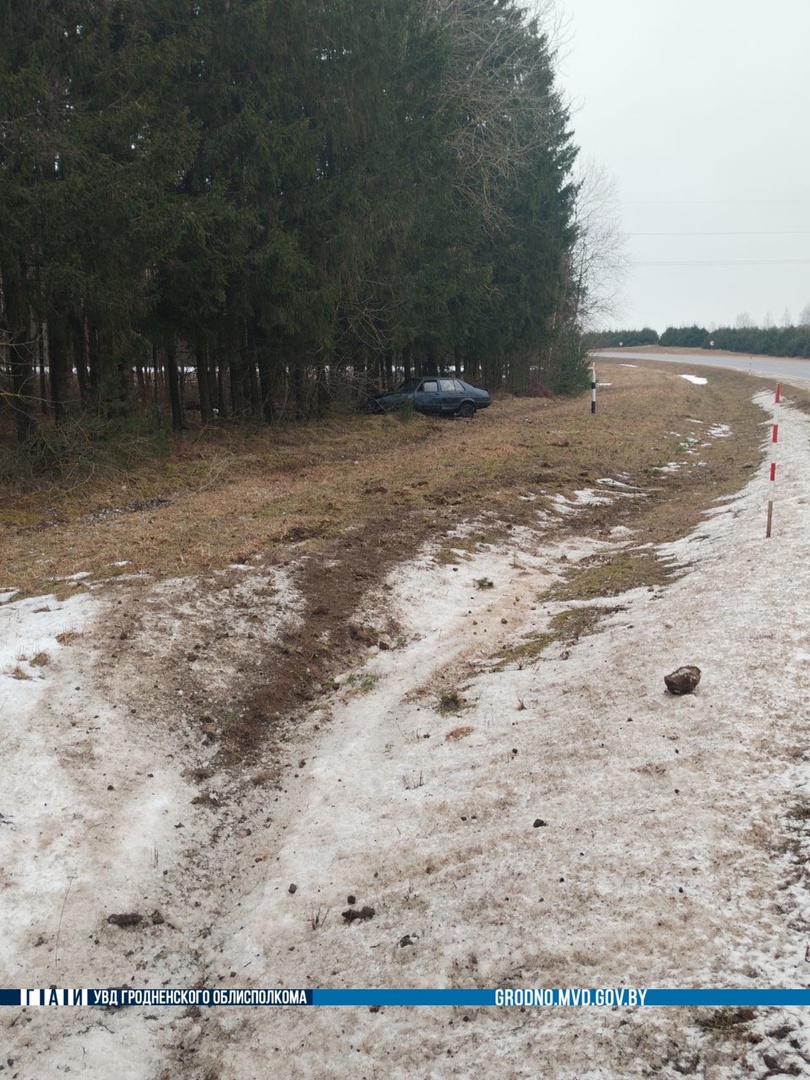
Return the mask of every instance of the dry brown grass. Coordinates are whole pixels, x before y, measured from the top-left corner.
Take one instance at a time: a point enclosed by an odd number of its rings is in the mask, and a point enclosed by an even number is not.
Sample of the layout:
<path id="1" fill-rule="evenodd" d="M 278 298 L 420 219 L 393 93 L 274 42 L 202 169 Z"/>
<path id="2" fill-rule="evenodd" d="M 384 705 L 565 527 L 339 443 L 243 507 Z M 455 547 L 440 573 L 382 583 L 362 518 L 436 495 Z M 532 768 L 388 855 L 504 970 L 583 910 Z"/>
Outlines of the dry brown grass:
<path id="1" fill-rule="evenodd" d="M 709 373 L 709 386 L 697 387 L 679 378 L 675 365 L 641 365 L 633 370 L 602 361 L 599 375 L 614 384 L 600 393 L 598 414 L 591 417 L 586 396 L 575 400 L 501 399 L 470 423 L 441 421 L 417 416 L 408 424 L 391 417 L 346 417 L 252 436 L 216 431 L 178 441 L 169 459 L 146 458 L 138 468 L 69 490 L 41 487 L 37 490 L 0 492 L 0 561 L 3 587 L 17 587 L 30 594 L 52 588 L 57 578 L 86 569 L 97 579 L 141 570 L 159 577 L 204 572 L 294 543 L 315 553 L 328 541 L 373 528 L 379 550 L 405 527 L 417 538 L 487 509 L 507 524 L 531 519 L 536 503 L 519 501 L 517 495 L 568 492 L 610 475 L 658 491 L 657 497 L 589 509 L 577 526 L 598 532 L 628 518 L 651 539 L 669 539 L 692 527 L 706 501 L 739 486 L 747 476 L 741 465 L 758 460 L 762 415 L 749 401 L 758 381 L 719 371 Z M 674 458 L 679 440 L 669 432 L 691 433 L 686 418 L 731 424 L 735 440 L 715 440 L 703 455 L 707 466 L 670 475 L 655 473 L 654 468 Z"/>

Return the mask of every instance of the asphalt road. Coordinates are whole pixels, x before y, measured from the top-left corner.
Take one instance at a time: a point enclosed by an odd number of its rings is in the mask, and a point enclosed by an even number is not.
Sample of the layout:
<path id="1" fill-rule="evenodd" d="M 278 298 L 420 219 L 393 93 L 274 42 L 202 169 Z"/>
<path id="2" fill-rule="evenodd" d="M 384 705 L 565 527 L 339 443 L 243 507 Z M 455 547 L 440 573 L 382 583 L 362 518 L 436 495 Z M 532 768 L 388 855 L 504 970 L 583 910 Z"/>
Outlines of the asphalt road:
<path id="1" fill-rule="evenodd" d="M 810 360 L 738 354 L 733 355 L 708 353 L 697 350 L 686 353 L 649 352 L 625 350 L 598 350 L 589 354 L 596 359 L 603 357 L 623 360 L 628 363 L 632 363 L 634 358 L 655 361 L 724 368 L 771 379 L 775 379 L 804 388 L 810 388 Z"/>

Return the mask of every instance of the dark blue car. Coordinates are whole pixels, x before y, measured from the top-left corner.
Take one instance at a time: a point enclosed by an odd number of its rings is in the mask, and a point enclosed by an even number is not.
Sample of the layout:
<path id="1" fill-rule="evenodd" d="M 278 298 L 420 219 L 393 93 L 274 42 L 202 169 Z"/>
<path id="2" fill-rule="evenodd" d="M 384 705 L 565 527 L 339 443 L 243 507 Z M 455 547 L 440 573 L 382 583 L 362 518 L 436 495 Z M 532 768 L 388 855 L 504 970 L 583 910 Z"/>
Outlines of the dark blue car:
<path id="1" fill-rule="evenodd" d="M 409 379 L 394 391 L 377 396 L 372 403 L 375 412 L 388 412 L 411 404 L 416 411 L 429 415 L 456 416 L 468 418 L 474 416 L 477 410 L 488 407 L 491 403 L 490 392 L 475 387 L 455 377 L 441 376 L 427 376 Z"/>

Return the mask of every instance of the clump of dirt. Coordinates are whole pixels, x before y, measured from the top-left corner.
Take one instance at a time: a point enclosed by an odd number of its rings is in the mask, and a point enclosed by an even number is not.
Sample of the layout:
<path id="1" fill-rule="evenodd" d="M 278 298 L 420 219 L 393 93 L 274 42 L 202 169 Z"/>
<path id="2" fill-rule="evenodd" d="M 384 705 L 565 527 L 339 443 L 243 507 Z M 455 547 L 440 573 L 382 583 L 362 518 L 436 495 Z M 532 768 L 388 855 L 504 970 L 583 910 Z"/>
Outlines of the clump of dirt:
<path id="1" fill-rule="evenodd" d="M 350 924 L 356 921 L 370 921 L 375 915 L 375 909 L 370 906 L 364 906 L 360 909 L 350 908 L 342 912 L 342 917 L 346 922 Z"/>
<path id="2" fill-rule="evenodd" d="M 138 926 L 143 920 L 143 915 L 135 912 L 112 914 L 108 916 L 106 921 L 110 924 L 122 927 L 131 927 Z"/>

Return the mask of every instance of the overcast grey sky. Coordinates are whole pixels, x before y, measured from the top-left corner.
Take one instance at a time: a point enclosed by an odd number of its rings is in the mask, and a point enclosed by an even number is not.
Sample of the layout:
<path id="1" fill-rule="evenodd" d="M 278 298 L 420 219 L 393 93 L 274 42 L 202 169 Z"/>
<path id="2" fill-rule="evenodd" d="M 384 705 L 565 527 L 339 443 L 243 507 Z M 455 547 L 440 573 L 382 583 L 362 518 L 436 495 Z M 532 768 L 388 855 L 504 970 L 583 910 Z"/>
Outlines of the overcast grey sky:
<path id="1" fill-rule="evenodd" d="M 561 0 L 568 22 L 559 65 L 560 82 L 572 105 L 575 139 L 583 157 L 593 157 L 615 176 L 631 268 L 624 287 L 625 305 L 612 324 L 624 327 L 700 324 L 731 325 L 745 311 L 761 326 L 768 315 L 779 325 L 787 308 L 794 322 L 810 298 L 810 0 Z"/>

